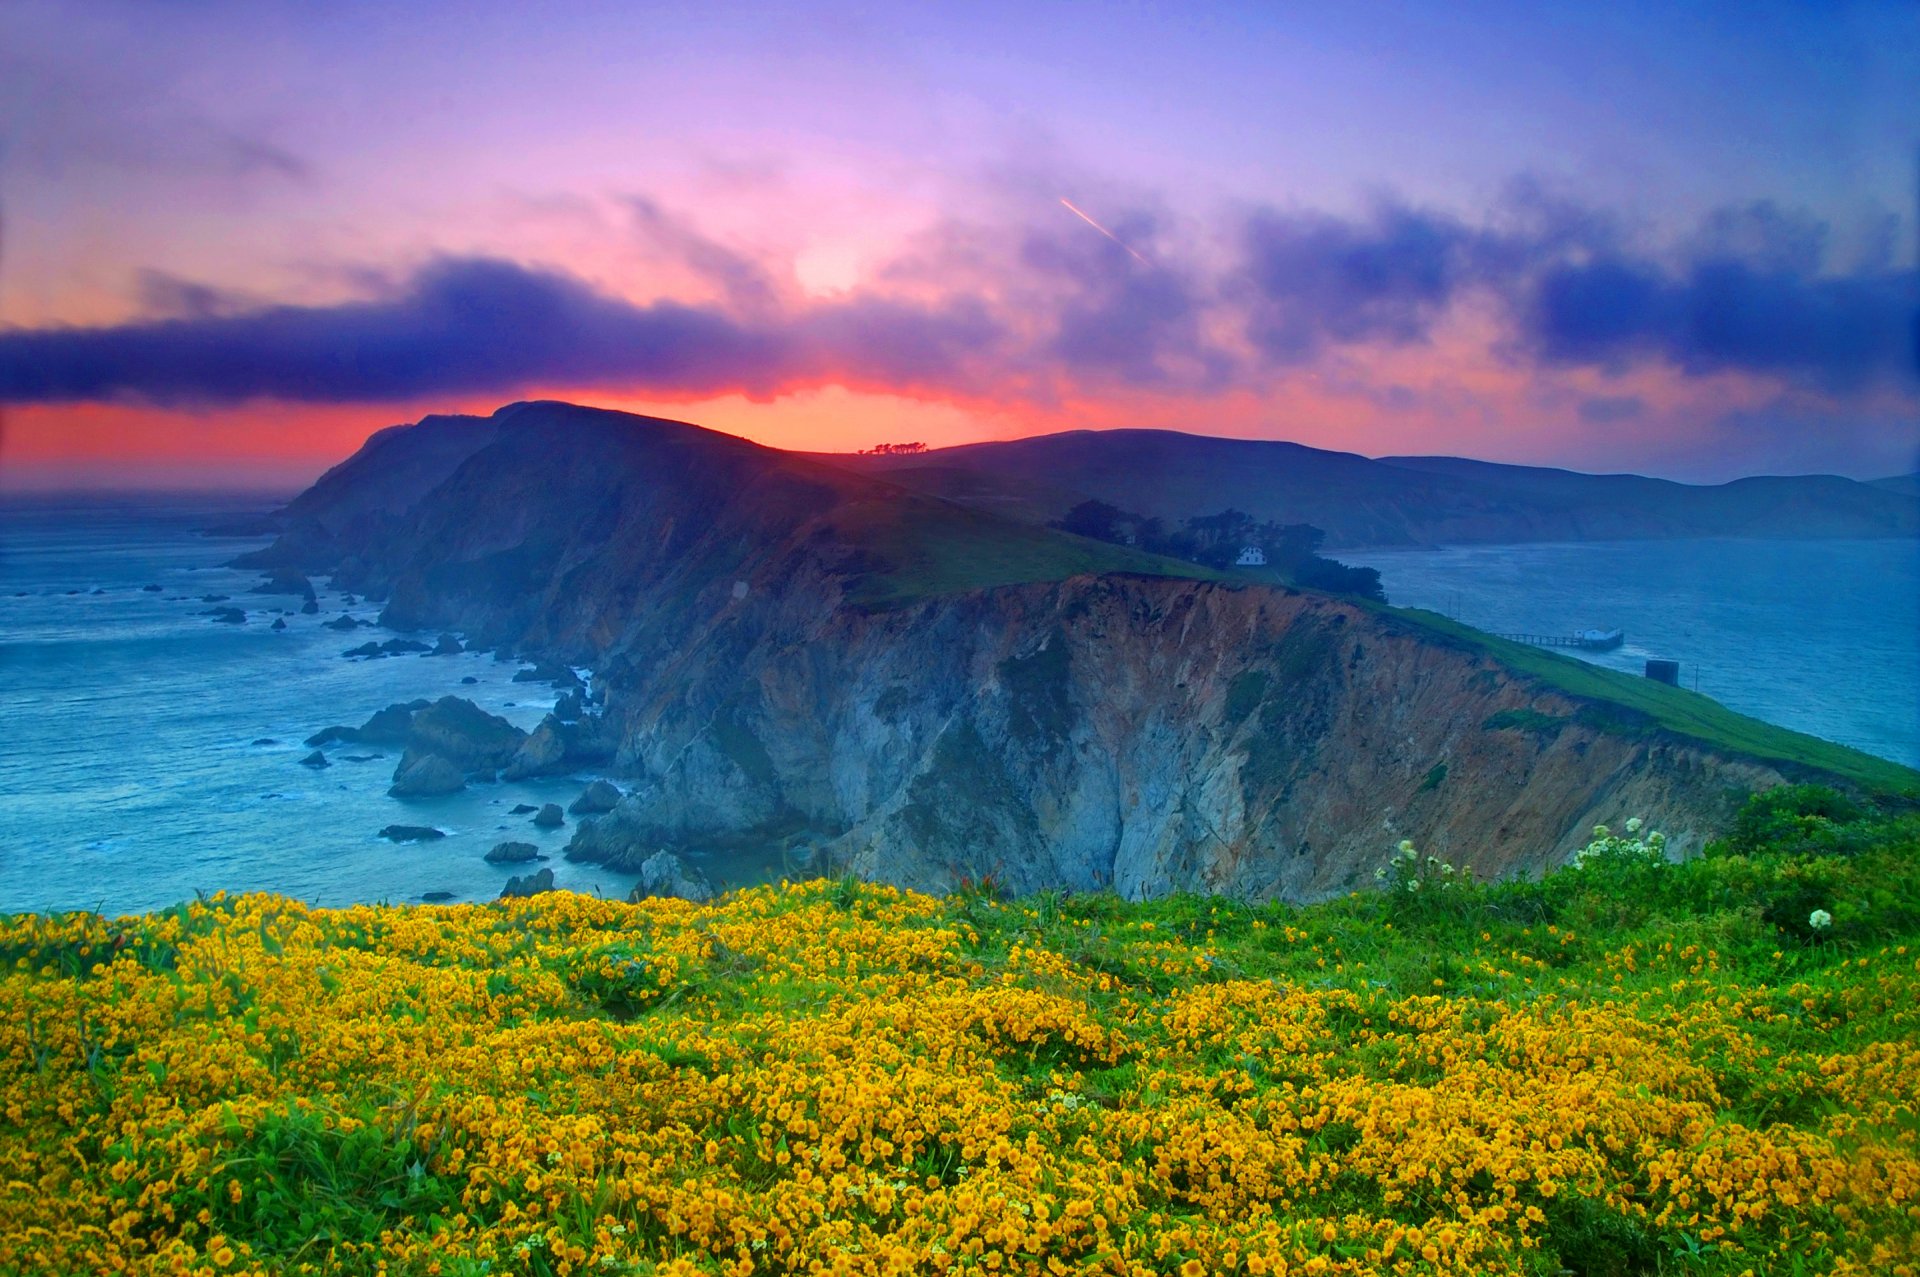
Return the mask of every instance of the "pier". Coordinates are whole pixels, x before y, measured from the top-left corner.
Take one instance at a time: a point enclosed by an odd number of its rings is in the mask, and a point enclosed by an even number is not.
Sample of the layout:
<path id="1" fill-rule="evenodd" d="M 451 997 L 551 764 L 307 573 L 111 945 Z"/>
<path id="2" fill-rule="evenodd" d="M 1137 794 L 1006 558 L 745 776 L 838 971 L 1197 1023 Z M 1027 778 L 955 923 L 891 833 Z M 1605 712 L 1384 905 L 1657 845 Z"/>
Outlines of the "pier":
<path id="1" fill-rule="evenodd" d="M 1496 633 L 1496 637 L 1515 642 L 1544 647 L 1570 647 L 1594 650 L 1609 650 L 1620 646 L 1625 638 L 1620 630 L 1602 631 L 1590 630 L 1571 635 L 1553 635 L 1514 633 Z"/>

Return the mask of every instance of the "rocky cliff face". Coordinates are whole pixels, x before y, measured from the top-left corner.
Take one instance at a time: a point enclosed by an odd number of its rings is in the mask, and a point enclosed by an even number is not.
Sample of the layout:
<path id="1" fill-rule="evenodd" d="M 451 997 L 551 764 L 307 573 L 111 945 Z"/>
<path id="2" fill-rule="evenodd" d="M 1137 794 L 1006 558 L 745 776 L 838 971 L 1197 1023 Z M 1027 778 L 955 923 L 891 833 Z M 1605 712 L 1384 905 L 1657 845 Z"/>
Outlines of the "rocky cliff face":
<path id="1" fill-rule="evenodd" d="M 790 846 L 832 868 L 932 890 L 988 875 L 1018 890 L 1111 887 L 1132 898 L 1188 890 L 1307 900 L 1362 884 L 1401 837 L 1489 876 L 1557 861 L 1584 842 L 1592 824 L 1638 814 L 1693 847 L 1727 815 L 1735 794 L 1780 781 L 1769 767 L 1621 734 L 1582 720 L 1582 707 L 1516 679 L 1493 662 L 1346 603 L 1278 590 L 1102 576 L 974 594 L 878 615 L 840 609 L 803 617 L 749 595 L 711 619 L 715 633 L 752 634 L 719 662 L 681 661 L 630 682 L 617 703 L 623 741 L 617 766 L 640 784 L 618 810 L 584 829 L 569 854 L 633 866 L 657 849 Z"/>
<path id="2" fill-rule="evenodd" d="M 1069 576 L 1061 567 L 1107 549 L 1028 528 L 1007 536 L 958 507 L 691 427 L 552 405 L 521 405 L 490 418 L 482 444 L 439 475 L 447 441 L 415 472 L 433 481 L 406 501 L 383 488 L 380 518 L 334 523 L 326 541 L 289 526 L 289 545 L 326 547 L 338 583 L 388 599 L 388 623 L 435 632 L 457 628 L 490 644 L 594 666 L 605 717 L 525 741 L 509 770 L 564 769 L 573 734 L 590 741 L 632 790 L 614 811 L 582 822 L 569 854 L 636 870 L 660 851 L 723 852 L 938 889 L 987 875 L 1015 889 L 1111 887 L 1130 897 L 1190 890 L 1307 900 L 1362 884 L 1401 838 L 1492 876 L 1564 858 L 1598 823 L 1640 814 L 1686 849 L 1719 824 L 1741 793 L 1779 781 L 1773 768 L 1667 738 L 1579 703 L 1389 613 L 1282 589 L 1120 573 Z M 954 563 L 985 557 L 1003 588 L 953 590 Z"/>

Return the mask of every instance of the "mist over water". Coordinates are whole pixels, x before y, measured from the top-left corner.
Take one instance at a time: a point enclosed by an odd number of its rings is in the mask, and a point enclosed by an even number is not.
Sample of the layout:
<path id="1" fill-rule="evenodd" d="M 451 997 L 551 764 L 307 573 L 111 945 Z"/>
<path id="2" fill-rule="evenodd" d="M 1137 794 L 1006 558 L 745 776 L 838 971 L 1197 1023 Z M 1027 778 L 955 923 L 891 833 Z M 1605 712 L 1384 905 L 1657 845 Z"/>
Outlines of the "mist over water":
<path id="1" fill-rule="evenodd" d="M 340 653 L 389 631 L 321 627 L 344 611 L 371 621 L 380 609 L 364 602 L 350 607 L 316 580 L 321 612 L 302 616 L 298 596 L 248 594 L 262 574 L 219 566 L 263 540 L 209 539 L 199 530 L 241 510 L 261 511 L 275 502 L 199 498 L 162 502 L 7 501 L 0 510 L 0 911 L 96 908 L 109 913 L 146 910 L 191 898 L 197 890 L 274 891 L 322 905 L 418 899 L 425 891 L 452 891 L 459 900 L 492 899 L 510 875 L 542 866 L 494 867 L 481 856 L 507 838 L 537 844 L 562 887 L 625 897 L 633 878 L 558 857 L 574 826 L 544 831 L 508 811 L 518 803 L 571 802 L 584 776 L 476 786 L 444 798 L 401 800 L 386 795 L 399 750 L 384 746 L 332 746 L 327 770 L 304 767 L 305 737 L 333 723 L 357 724 L 391 702 L 456 694 L 531 730 L 556 701 L 551 686 L 511 681 L 520 664 L 482 654 L 347 661 Z M 449 833 L 440 841 L 396 845 L 377 836 L 389 824 L 432 825 Z M 223 624 L 203 614 L 213 607 L 245 607 L 246 625 Z M 286 631 L 268 628 L 285 608 Z"/>
<path id="2" fill-rule="evenodd" d="M 1650 657 L 1679 660 L 1681 683 L 1752 716 L 1920 768 L 1920 540 L 1794 541 L 1696 539 L 1475 546 L 1429 551 L 1340 551 L 1341 561 L 1377 568 L 1393 604 L 1430 609 L 1491 632 L 1569 635 L 1586 628 L 1622 628 L 1624 646 L 1606 653 L 1559 648 L 1562 653 L 1640 676 Z"/>

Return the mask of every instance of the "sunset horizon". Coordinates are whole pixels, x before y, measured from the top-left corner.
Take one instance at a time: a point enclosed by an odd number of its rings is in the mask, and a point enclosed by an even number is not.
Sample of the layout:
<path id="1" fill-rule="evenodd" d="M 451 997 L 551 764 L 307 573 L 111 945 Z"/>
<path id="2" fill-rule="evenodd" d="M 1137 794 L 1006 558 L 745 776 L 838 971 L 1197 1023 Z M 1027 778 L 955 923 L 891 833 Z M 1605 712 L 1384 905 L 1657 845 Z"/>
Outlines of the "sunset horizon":
<path id="1" fill-rule="evenodd" d="M 347 9 L 334 21 L 247 6 L 193 5 L 162 33 L 127 10 L 34 3 L 0 14 L 12 94 L 0 93 L 0 411 L 0 489 L 310 479 L 385 425 L 544 397 L 685 419 L 781 448 L 844 451 L 905 437 L 940 446 L 1086 429 L 1144 428 L 1287 441 L 1366 455 L 1431 454 L 1713 483 L 1753 474 L 1896 475 L 1920 465 L 1920 377 L 1914 368 L 1916 113 L 1902 77 L 1920 20 L 1897 5 L 1855 4 L 1733 21 L 1706 9 L 1490 11 L 1471 24 L 1392 4 L 1315 16 L 1136 13 L 1101 23 L 1073 7 L 968 20 L 938 7 L 890 24 L 850 7 L 758 11 L 741 25 L 588 6 L 541 19 L 505 8 L 472 10 L 468 38 L 439 54 L 436 14 Z M 1604 126 L 1563 85 L 1616 91 Z"/>

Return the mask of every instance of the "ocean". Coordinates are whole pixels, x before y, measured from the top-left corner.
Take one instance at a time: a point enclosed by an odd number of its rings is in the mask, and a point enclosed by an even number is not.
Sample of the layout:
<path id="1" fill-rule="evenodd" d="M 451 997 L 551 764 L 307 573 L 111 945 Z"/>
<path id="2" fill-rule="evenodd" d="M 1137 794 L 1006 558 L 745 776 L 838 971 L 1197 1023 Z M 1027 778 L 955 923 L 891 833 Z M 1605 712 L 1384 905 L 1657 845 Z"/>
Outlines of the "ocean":
<path id="1" fill-rule="evenodd" d="M 1495 633 L 1566 635 L 1590 628 L 1623 630 L 1623 646 L 1603 652 L 1558 648 L 1564 654 L 1638 675 L 1652 657 L 1679 661 L 1681 686 L 1698 690 L 1739 712 L 1920 768 L 1920 540 L 1689 540 L 1480 545 L 1434 550 L 1335 551 L 1334 558 L 1378 570 L 1391 603 L 1432 610 Z"/>
<path id="2" fill-rule="evenodd" d="M 590 776 L 474 786 L 445 798 L 401 800 L 386 795 L 399 751 L 392 747 L 334 747 L 326 770 L 303 767 L 306 737 L 333 723 L 357 725 L 389 703 L 455 694 L 530 730 L 555 703 L 551 686 L 511 681 L 521 666 L 481 654 L 348 661 L 343 650 L 394 635 L 384 629 L 330 630 L 320 624 L 345 612 L 371 622 L 379 606 L 344 600 L 316 580 L 320 613 L 301 616 L 297 596 L 248 594 L 262 574 L 222 565 L 267 540 L 208 538 L 200 530 L 231 516 L 280 504 L 260 498 L 0 500 L 0 911 L 94 909 L 110 914 L 150 910 L 217 890 L 272 891 L 321 905 L 417 900 L 426 892 L 449 891 L 458 900 L 492 900 L 512 874 L 550 866 L 560 887 L 626 897 L 633 878 L 559 858 L 574 823 L 547 832 L 508 812 L 519 803 L 572 802 Z M 536 844 L 552 858 L 536 866 L 495 867 L 481 857 L 508 838 Z M 377 836 L 389 824 L 433 825 L 448 834 L 439 841 L 395 844 Z M 223 624 L 204 614 L 216 607 L 245 607 L 245 624 Z M 285 631 L 269 628 L 284 608 Z"/>
<path id="3" fill-rule="evenodd" d="M 0 500 L 0 911 L 94 909 L 110 914 L 149 910 L 218 890 L 276 892 L 321 905 L 412 900 L 443 890 L 458 900 L 492 900 L 514 870 L 485 864 L 483 853 L 506 838 L 538 844 L 562 888 L 625 897 L 633 879 L 559 857 L 573 827 L 539 831 L 513 805 L 572 801 L 590 775 L 477 786 L 447 798 L 403 800 L 387 796 L 396 749 L 331 748 L 332 767 L 305 768 L 306 737 L 333 723 L 356 724 L 392 702 L 459 694 L 529 730 L 554 704 L 551 687 L 511 681 L 520 665 L 483 654 L 348 661 L 340 653 L 388 631 L 323 629 L 344 611 L 371 623 L 379 607 L 319 588 L 320 614 L 300 615 L 298 597 L 248 593 L 261 576 L 222 565 L 266 541 L 206 537 L 202 528 L 276 503 L 256 497 L 109 498 Z M 1494 631 L 1551 632 L 1620 625 L 1627 644 L 1586 658 L 1637 673 L 1650 655 L 1680 660 L 1683 682 L 1750 714 L 1920 766 L 1920 547 L 1914 543 L 1690 541 L 1539 545 L 1340 554 L 1380 570 L 1394 602 L 1431 608 Z M 431 825 L 447 832 L 440 841 L 396 845 L 377 836 L 388 824 Z M 246 608 L 246 624 L 222 624 L 206 614 L 218 606 Z"/>

